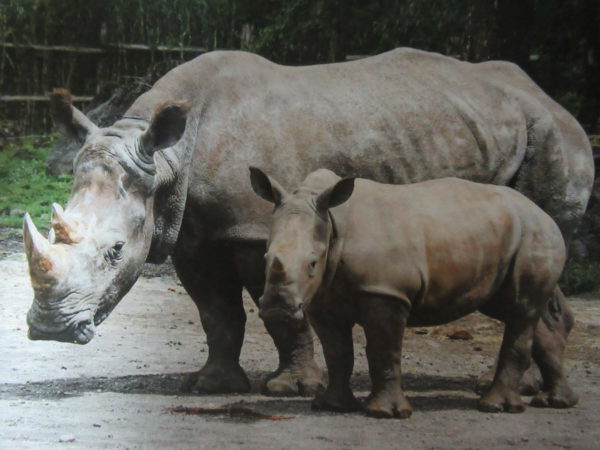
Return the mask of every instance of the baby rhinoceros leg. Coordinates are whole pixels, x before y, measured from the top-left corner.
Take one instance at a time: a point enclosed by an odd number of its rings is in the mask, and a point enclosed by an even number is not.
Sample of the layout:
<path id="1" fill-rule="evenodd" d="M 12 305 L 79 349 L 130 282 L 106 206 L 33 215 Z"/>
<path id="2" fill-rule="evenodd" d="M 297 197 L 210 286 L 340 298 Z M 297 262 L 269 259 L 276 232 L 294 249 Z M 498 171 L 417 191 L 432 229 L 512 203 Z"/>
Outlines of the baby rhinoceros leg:
<path id="1" fill-rule="evenodd" d="M 532 354 L 534 360 L 539 367 L 544 381 L 542 389 L 531 401 L 531 406 L 543 407 L 566 408 L 574 406 L 577 402 L 578 398 L 569 385 L 563 370 L 563 354 L 566 343 L 566 337 L 573 325 L 574 319 L 572 312 L 558 286 L 554 294 L 558 300 L 561 311 L 558 320 L 542 316 L 536 331 L 537 340 L 534 338 Z"/>
<path id="2" fill-rule="evenodd" d="M 492 385 L 488 391 L 483 394 L 479 402 L 479 409 L 485 412 L 507 412 L 516 413 L 525 411 L 525 406 L 520 396 L 519 389 L 519 383 L 524 373 L 529 366 L 531 358 L 531 348 L 534 329 L 537 318 L 533 319 L 526 317 L 519 317 L 506 320 L 503 340 L 498 361 L 497 370 Z"/>
<path id="3" fill-rule="evenodd" d="M 360 318 L 365 332 L 367 343 L 366 350 L 372 384 L 372 391 L 367 399 L 365 407 L 367 415 L 379 418 L 409 418 L 412 413 L 412 408 L 405 396 L 401 384 L 401 360 L 402 340 L 409 312 L 408 302 L 400 299 L 381 297 L 371 297 L 361 303 L 360 312 Z"/>
<path id="4" fill-rule="evenodd" d="M 311 323 L 321 342 L 328 371 L 328 385 L 324 392 L 317 394 L 312 404 L 313 409 L 341 412 L 352 412 L 360 409 L 361 405 L 352 393 L 349 383 L 353 368 L 354 360 L 352 333 L 352 323 L 333 316 L 323 311 L 310 311 L 310 317 Z"/>

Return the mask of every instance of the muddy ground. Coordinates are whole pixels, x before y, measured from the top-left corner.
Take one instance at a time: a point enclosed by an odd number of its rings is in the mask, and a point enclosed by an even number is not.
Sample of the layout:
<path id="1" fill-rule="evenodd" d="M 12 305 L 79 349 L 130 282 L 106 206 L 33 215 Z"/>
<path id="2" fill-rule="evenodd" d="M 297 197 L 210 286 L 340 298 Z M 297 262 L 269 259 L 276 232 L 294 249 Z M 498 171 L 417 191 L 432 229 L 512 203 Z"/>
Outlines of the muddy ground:
<path id="1" fill-rule="evenodd" d="M 374 448 L 599 448 L 600 431 L 600 301 L 596 299 L 571 299 L 578 320 L 570 341 L 566 363 L 570 379 L 581 398 L 577 407 L 567 410 L 528 408 L 524 414 L 487 414 L 476 411 L 475 379 L 492 364 L 501 336 L 501 325 L 476 314 L 447 326 L 407 332 L 404 355 L 405 387 L 415 412 L 409 420 L 376 420 L 357 414 L 316 413 L 310 410 L 310 399 L 276 399 L 259 395 L 261 381 L 277 364 L 275 349 L 248 297 L 244 300 L 249 322 L 240 362 L 252 379 L 253 391 L 250 395 L 206 396 L 182 395 L 178 389 L 184 375 L 201 367 L 207 355 L 207 346 L 196 309 L 167 266 L 147 271 L 99 330 L 97 337 L 86 346 L 27 340 L 25 314 L 33 298 L 18 235 L 8 238 L 4 229 L 0 256 L 0 448 Z M 369 384 L 362 331 L 356 328 L 356 361 L 353 386 L 359 398 L 368 395 Z M 212 414 L 190 415 L 169 411 L 175 407 L 217 408 Z M 457 329 L 471 333 L 472 340 L 450 340 L 446 334 Z M 320 346 L 318 360 L 324 365 Z"/>

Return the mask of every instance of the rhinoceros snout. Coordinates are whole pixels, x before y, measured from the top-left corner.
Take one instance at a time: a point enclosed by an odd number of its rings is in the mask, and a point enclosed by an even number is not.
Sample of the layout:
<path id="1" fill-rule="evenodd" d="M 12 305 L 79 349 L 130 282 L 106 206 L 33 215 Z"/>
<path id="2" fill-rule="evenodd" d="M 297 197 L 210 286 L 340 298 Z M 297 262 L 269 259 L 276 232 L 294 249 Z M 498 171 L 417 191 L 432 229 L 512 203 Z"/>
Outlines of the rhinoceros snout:
<path id="1" fill-rule="evenodd" d="M 301 302 L 297 302 L 285 299 L 284 296 L 278 295 L 271 293 L 267 293 L 259 299 L 259 316 L 265 321 L 303 321 L 304 315 Z"/>

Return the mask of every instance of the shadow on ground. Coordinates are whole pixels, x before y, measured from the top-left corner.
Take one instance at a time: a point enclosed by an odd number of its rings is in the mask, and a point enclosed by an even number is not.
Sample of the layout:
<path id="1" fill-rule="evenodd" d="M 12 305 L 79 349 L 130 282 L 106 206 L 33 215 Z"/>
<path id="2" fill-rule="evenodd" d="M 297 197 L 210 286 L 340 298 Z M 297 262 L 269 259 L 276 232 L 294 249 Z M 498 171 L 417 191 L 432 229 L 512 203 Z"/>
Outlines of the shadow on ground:
<path id="1" fill-rule="evenodd" d="M 111 392 L 129 394 L 193 396 L 197 395 L 183 393 L 180 388 L 185 378 L 192 374 L 192 372 L 163 374 L 133 375 L 117 377 L 86 377 L 59 379 L 40 382 L 14 383 L 0 384 L 0 399 L 25 399 L 29 400 L 48 399 L 59 399 L 79 396 L 89 393 Z M 416 374 L 406 374 L 404 378 L 405 389 L 412 392 L 445 391 L 455 391 L 474 392 L 475 383 L 472 378 L 462 377 L 450 377 Z M 413 404 L 421 409 L 463 409 L 468 403 L 470 408 L 472 400 L 456 395 L 443 394 L 435 397 L 419 396 L 409 396 Z M 357 392 L 368 392 L 370 385 L 368 374 L 359 374 L 352 379 L 352 387 Z M 282 410 L 286 410 L 286 404 L 291 403 L 297 406 L 299 399 L 270 399 L 254 403 L 266 406 L 270 405 Z M 253 386 L 252 393 L 259 393 L 262 382 L 267 376 L 267 372 L 249 373 Z"/>

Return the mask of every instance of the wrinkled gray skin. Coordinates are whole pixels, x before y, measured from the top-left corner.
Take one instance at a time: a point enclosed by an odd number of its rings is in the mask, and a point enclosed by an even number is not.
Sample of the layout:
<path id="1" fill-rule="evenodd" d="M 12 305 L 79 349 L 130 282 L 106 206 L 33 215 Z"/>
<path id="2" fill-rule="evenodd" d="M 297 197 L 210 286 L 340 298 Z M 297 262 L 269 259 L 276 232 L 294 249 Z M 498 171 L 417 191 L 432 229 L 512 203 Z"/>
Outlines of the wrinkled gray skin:
<path id="1" fill-rule="evenodd" d="M 401 48 L 378 56 L 347 63 L 302 67 L 282 67 L 255 55 L 241 52 L 210 52 L 172 70 L 134 103 L 122 119 L 109 128 L 96 129 L 83 115 L 57 94 L 52 108 L 58 124 L 83 144 L 74 168 L 76 183 L 62 220 L 78 230 L 82 240 L 67 239 L 52 245 L 42 242 L 32 229 L 26 235 L 35 299 L 28 317 L 31 337 L 85 342 L 135 281 L 143 261 L 159 262 L 171 255 L 181 281 L 199 309 L 210 350 L 204 369 L 189 379 L 186 387 L 197 392 L 246 392 L 250 385 L 238 361 L 244 334 L 245 315 L 240 298 L 244 286 L 256 302 L 264 287 L 264 255 L 270 207 L 251 191 L 246 172 L 250 164 L 283 175 L 290 184 L 298 184 L 306 173 L 323 166 L 344 176 L 353 175 L 398 184 L 448 176 L 515 186 L 550 213 L 568 239 L 585 210 L 593 178 L 591 152 L 587 138 L 574 119 L 540 90 L 522 71 L 512 64 L 497 62 L 469 64 L 436 54 Z M 322 385 L 321 374 L 313 359 L 312 337 L 306 321 L 292 329 L 284 322 L 265 322 L 279 352 L 280 367 L 268 380 L 264 392 L 276 395 L 309 394 Z M 564 307 L 553 317 L 547 310 L 549 337 L 557 342 L 563 338 L 555 324 L 568 323 L 569 311 Z M 182 106 L 189 105 L 185 130 L 177 142 Z M 48 269 L 48 262 L 58 254 L 69 270 Z M 153 127 L 157 142 L 139 143 Z M 160 111 L 164 105 L 174 105 L 161 121 Z M 110 254 L 116 253 L 119 261 L 111 262 Z"/>
<path id="2" fill-rule="evenodd" d="M 367 414 L 376 417 L 410 417 L 412 409 L 403 392 L 401 382 L 401 353 L 405 326 L 426 326 L 446 323 L 478 310 L 505 323 L 504 337 L 493 383 L 480 399 L 479 409 L 490 412 L 522 412 L 525 408 L 519 394 L 519 383 L 530 363 L 534 331 L 561 274 L 566 257 L 565 245 L 559 228 L 547 214 L 520 193 L 506 187 L 480 184 L 454 178 L 448 178 L 401 186 L 376 183 L 368 180 L 341 179 L 325 168 L 311 173 L 301 185 L 290 194 L 259 169 L 252 168 L 251 179 L 255 192 L 275 205 L 266 256 L 266 286 L 260 301 L 260 315 L 267 320 L 302 321 L 305 310 L 322 343 L 329 374 L 328 388 L 312 403 L 318 410 L 353 411 L 359 407 L 349 385 L 354 360 L 352 328 L 357 323 L 364 327 L 372 389 L 365 406 Z M 562 372 L 562 353 L 543 346 L 533 354 L 541 367 L 552 366 L 544 373 L 545 389 L 533 400 L 535 406 L 571 407 L 578 401 Z"/>

